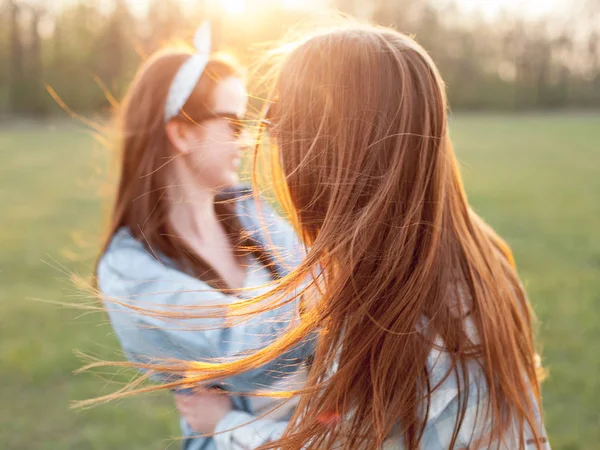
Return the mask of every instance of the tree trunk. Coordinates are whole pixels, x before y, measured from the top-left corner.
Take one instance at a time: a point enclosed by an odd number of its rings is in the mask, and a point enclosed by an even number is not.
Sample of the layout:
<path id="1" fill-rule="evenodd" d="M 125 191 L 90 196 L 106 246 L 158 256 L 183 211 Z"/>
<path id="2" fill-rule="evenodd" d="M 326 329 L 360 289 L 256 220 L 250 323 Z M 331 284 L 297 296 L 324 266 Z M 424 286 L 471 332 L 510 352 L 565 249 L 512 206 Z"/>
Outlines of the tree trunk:
<path id="1" fill-rule="evenodd" d="M 39 9 L 34 8 L 32 11 L 30 26 L 30 55 L 28 79 L 31 88 L 30 105 L 32 113 L 41 115 L 45 112 L 43 96 L 43 67 L 41 51 L 41 38 L 39 32 L 39 25 L 42 13 Z"/>
<path id="2" fill-rule="evenodd" d="M 22 112 L 21 102 L 24 76 L 24 53 L 19 24 L 20 15 L 21 11 L 19 6 L 15 0 L 9 0 L 8 3 L 10 14 L 10 92 L 9 96 L 10 108 L 10 112 L 14 114 Z"/>

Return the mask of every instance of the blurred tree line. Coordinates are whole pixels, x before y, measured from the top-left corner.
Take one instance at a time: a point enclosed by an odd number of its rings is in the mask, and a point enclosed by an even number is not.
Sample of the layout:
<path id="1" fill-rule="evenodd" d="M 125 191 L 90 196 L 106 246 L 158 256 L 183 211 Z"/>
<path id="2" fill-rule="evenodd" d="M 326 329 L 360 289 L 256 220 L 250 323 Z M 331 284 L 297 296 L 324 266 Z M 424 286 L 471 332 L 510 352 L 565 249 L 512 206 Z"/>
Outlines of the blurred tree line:
<path id="1" fill-rule="evenodd" d="M 283 8 L 278 0 L 252 0 L 243 15 L 227 16 L 217 0 L 189 2 L 185 8 L 176 0 L 149 0 L 147 9 L 142 12 L 133 9 L 126 0 L 74 0 L 64 3 L 39 0 L 0 0 L 2 7 L 0 11 L 0 116 L 21 115 L 48 115 L 60 110 L 59 102 L 48 93 L 48 86 L 72 109 L 79 112 L 104 112 L 119 99 L 140 62 L 150 53 L 175 39 L 190 42 L 195 28 L 206 17 L 214 19 L 216 48 L 233 52 L 245 63 L 251 63 L 262 49 L 248 44 L 276 41 L 299 21 L 310 16 L 311 12 Z M 331 0 L 331 5 L 352 15 L 373 20 L 411 34 L 431 53 L 447 83 L 452 109 L 491 109 L 514 110 L 600 107 L 600 0 L 573 0 L 568 10 L 536 19 L 505 13 L 492 17 L 466 15 L 450 1 L 441 3 L 429 0 Z"/>

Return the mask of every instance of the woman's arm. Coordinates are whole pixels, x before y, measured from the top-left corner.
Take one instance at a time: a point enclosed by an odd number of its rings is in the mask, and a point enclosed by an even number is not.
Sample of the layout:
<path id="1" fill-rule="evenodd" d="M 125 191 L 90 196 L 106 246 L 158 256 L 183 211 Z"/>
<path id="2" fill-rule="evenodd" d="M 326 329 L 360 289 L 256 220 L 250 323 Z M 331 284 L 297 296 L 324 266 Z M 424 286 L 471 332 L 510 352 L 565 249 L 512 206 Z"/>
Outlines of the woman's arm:
<path id="1" fill-rule="evenodd" d="M 217 450 L 253 450 L 269 442 L 279 439 L 283 434 L 288 424 L 286 421 L 274 421 L 266 419 L 261 419 L 247 413 L 240 411 L 231 411 L 219 422 L 215 429 L 215 434 L 213 437 Z"/>
<path id="2" fill-rule="evenodd" d="M 262 200 L 257 204 L 252 194 L 248 194 L 236 204 L 236 213 L 245 231 L 273 254 L 276 263 L 283 275 L 288 273 L 302 262 L 305 256 L 305 247 L 289 223 L 281 217 L 277 213 L 266 201 Z"/>
<path id="3" fill-rule="evenodd" d="M 102 259 L 98 268 L 98 283 L 114 328 L 128 357 L 134 360 L 154 360 L 162 358 L 205 361 L 216 358 L 240 356 L 249 351 L 259 349 L 273 342 L 294 321 L 299 320 L 297 299 L 275 310 L 266 312 L 234 326 L 227 326 L 225 318 L 173 320 L 157 317 L 133 308 L 144 308 L 160 312 L 183 312 L 181 306 L 230 304 L 240 300 L 236 297 L 226 295 L 211 288 L 206 284 L 177 270 L 163 265 L 149 254 L 140 244 L 139 248 L 129 246 L 109 251 Z M 306 342 L 293 349 L 281 358 L 262 367 L 239 375 L 227 380 L 231 390 L 242 391 L 257 390 L 257 384 L 268 385 L 297 369 L 297 364 L 312 353 L 312 342 Z M 115 298 L 120 304 L 111 301 L 110 297 Z M 189 313 L 201 311 L 190 309 Z"/>
<path id="4" fill-rule="evenodd" d="M 276 421 L 258 417 L 241 411 L 235 411 L 231 408 L 231 404 L 227 404 L 227 397 L 213 393 L 209 390 L 203 390 L 191 395 L 175 394 L 177 408 L 183 418 L 192 430 L 202 435 L 213 435 L 214 442 L 217 450 L 252 450 L 266 443 L 280 438 L 287 425 L 287 421 Z"/>

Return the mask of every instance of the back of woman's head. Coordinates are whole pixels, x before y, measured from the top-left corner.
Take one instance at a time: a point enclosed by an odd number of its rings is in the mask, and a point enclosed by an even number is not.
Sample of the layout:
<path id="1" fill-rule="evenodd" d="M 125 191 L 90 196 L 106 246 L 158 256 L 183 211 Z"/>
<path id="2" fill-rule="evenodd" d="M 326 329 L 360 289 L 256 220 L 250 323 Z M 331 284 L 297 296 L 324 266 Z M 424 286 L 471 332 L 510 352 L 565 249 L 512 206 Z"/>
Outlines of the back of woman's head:
<path id="1" fill-rule="evenodd" d="M 291 52 L 283 63 L 276 85 L 277 99 L 270 109 L 274 124 L 273 132 L 281 151 L 283 167 L 298 215 L 311 242 L 329 218 L 344 214 L 357 220 L 372 212 L 372 208 L 393 198 L 395 210 L 400 216 L 410 212 L 410 207 L 423 204 L 423 196 L 438 196 L 438 190 L 434 189 L 432 177 L 444 175 L 443 169 L 450 161 L 445 151 L 447 140 L 446 105 L 443 85 L 435 67 L 428 56 L 412 39 L 390 30 L 361 26 L 353 26 L 315 36 Z"/>

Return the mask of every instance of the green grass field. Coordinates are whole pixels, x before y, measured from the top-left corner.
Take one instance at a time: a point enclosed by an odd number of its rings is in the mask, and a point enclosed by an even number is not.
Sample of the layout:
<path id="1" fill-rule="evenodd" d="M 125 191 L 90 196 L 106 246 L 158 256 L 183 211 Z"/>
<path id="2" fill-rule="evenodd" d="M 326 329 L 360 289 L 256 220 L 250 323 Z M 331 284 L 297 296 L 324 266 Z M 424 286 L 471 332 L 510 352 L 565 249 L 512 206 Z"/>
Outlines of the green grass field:
<path id="1" fill-rule="evenodd" d="M 87 374 L 74 376 L 72 372 L 83 364 L 75 349 L 103 358 L 119 357 L 118 346 L 103 313 L 89 314 L 39 301 L 84 302 L 83 294 L 77 291 L 64 270 L 88 274 L 104 221 L 99 195 L 107 165 L 107 153 L 88 133 L 75 125 L 30 125 L 0 129 L 0 202 L 2 214 L 0 236 L 0 449 L 178 449 L 176 416 L 168 395 L 144 396 L 80 411 L 69 410 L 70 402 L 108 392 L 122 385 L 126 376 Z M 460 115 L 452 119 L 452 134 L 472 204 L 513 246 L 523 279 L 541 322 L 540 341 L 550 377 L 544 385 L 545 418 L 554 450 L 597 449 L 600 441 L 600 351 L 600 135 L 600 115 L 536 115 L 526 116 Z"/>

